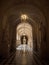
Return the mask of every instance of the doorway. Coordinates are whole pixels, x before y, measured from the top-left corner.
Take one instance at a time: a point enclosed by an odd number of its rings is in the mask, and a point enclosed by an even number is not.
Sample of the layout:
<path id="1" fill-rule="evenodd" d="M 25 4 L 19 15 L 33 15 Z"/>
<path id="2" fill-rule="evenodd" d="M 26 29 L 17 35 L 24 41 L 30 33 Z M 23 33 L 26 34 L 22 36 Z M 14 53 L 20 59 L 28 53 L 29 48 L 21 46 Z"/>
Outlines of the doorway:
<path id="1" fill-rule="evenodd" d="M 21 44 L 28 44 L 28 39 L 26 35 L 22 35 L 21 40 Z"/>
<path id="2" fill-rule="evenodd" d="M 17 49 L 22 50 L 23 50 L 23 49 L 25 45 L 25 50 L 33 50 L 33 30 L 31 25 L 27 22 L 25 22 L 18 24 L 18 25 L 16 29 L 16 49 L 19 50 Z"/>

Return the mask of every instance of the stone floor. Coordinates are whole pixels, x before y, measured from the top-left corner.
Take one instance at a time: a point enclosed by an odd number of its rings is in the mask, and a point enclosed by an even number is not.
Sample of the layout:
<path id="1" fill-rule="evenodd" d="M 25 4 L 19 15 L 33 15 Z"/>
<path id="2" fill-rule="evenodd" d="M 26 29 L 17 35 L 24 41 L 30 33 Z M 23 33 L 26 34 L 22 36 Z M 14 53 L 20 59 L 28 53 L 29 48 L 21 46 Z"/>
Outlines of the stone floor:
<path id="1" fill-rule="evenodd" d="M 46 65 L 40 61 L 31 51 L 24 51 L 26 52 L 22 51 L 16 51 L 16 53 L 14 53 L 14 55 L 11 61 L 10 60 L 4 64 L 2 65 Z M 10 61 L 10 62 L 9 63 L 9 61 Z"/>

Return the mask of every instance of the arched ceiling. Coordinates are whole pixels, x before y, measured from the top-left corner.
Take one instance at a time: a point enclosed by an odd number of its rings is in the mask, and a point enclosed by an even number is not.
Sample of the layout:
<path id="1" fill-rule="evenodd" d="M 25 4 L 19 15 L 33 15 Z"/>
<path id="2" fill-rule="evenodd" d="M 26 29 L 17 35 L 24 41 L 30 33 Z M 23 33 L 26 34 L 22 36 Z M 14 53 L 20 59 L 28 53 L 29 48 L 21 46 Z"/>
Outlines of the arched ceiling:
<path id="1" fill-rule="evenodd" d="M 12 23 L 13 25 L 19 24 L 20 23 L 20 21 L 17 21 L 18 18 L 20 17 L 21 14 L 25 13 L 26 14 L 35 21 L 36 21 L 36 23 L 41 23 L 42 22 L 43 25 L 45 25 L 45 17 L 43 12 L 42 9 L 44 10 L 44 8 L 45 8 L 46 4 L 48 4 L 46 0 L 44 0 L 42 1 L 42 0 L 40 0 L 38 1 L 38 0 L 36 1 L 36 0 L 9 0 L 7 1 L 7 0 L 5 0 L 3 1 L 3 0 L 1 1 L 1 10 L 2 10 L 3 18 L 4 19 L 3 22 L 4 22 L 5 19 L 4 18 L 7 18 L 7 19 L 9 23 Z M 31 21 L 31 24 L 32 24 L 32 21 Z M 43 8 L 41 9 L 41 8 Z M 45 2 L 44 2 L 45 1 Z M 6 17 L 5 17 L 6 16 Z"/>
<path id="2" fill-rule="evenodd" d="M 35 6 L 32 6 L 32 5 L 20 5 L 18 6 L 18 5 L 14 7 L 11 8 L 6 12 L 6 14 L 10 20 L 12 19 L 13 23 L 15 24 L 15 23 L 18 23 L 17 20 L 21 16 L 21 14 L 24 14 L 24 13 L 27 14 L 29 17 L 33 19 L 34 21 L 36 21 L 37 23 L 41 23 L 42 22 L 42 23 L 45 22 L 45 18 L 42 12 L 37 8 Z M 11 18 L 11 19 L 10 18 Z"/>
<path id="3" fill-rule="evenodd" d="M 20 23 L 17 28 L 18 31 L 23 28 L 25 27 L 26 28 L 31 30 L 32 32 L 32 28 L 30 24 L 28 22 L 27 24 L 27 20 L 25 24 L 25 22 Z"/>
<path id="4" fill-rule="evenodd" d="M 33 33 L 31 25 L 27 23 L 21 23 L 21 25 L 20 23 L 16 29 L 18 35 L 21 36 L 25 34 L 26 35 L 29 37 L 33 36 L 32 35 L 32 31 Z"/>

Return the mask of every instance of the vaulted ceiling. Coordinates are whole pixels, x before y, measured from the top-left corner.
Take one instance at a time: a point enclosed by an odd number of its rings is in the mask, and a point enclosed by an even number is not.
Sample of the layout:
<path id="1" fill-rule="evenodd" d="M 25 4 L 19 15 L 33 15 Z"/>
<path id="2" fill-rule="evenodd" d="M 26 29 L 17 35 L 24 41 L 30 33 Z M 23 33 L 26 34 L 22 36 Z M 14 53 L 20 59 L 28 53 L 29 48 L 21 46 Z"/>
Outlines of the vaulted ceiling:
<path id="1" fill-rule="evenodd" d="M 29 18 L 33 19 L 35 22 L 39 24 L 40 23 L 41 25 L 41 21 L 44 26 L 46 23 L 46 17 L 45 19 L 46 13 L 45 12 L 47 11 L 48 7 L 48 1 L 46 0 L 1 0 L 0 2 L 1 14 L 3 18 L 3 22 L 5 23 L 7 22 L 4 22 L 8 20 L 8 22 L 9 22 L 14 25 L 18 24 L 19 22 L 20 24 L 20 20 L 16 20 L 20 17 L 20 15 L 25 13 L 26 14 L 30 17 Z M 32 25 L 32 21 L 31 19 L 31 23 Z M 30 22 L 30 21 L 29 20 L 29 22 Z M 3 26 L 4 26 L 4 25 L 3 24 Z M 5 21 L 4 21 L 4 20 L 5 20 Z"/>

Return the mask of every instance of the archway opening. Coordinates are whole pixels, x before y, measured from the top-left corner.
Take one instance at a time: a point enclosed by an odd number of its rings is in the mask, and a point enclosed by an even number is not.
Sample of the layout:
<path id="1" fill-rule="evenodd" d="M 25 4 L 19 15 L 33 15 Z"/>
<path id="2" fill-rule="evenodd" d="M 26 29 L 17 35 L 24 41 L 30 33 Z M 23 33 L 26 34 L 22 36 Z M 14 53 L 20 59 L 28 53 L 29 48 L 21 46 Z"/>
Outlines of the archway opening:
<path id="1" fill-rule="evenodd" d="M 23 22 L 19 24 L 18 25 L 16 29 L 16 49 L 19 50 L 24 50 L 25 47 L 25 51 L 28 50 L 33 50 L 33 29 L 31 25 L 27 22 Z"/>
<path id="2" fill-rule="evenodd" d="M 28 37 L 26 35 L 22 35 L 21 38 L 21 44 L 28 44 Z"/>

